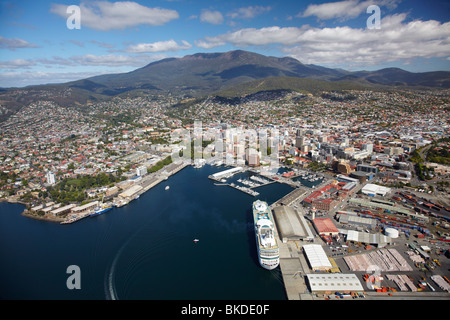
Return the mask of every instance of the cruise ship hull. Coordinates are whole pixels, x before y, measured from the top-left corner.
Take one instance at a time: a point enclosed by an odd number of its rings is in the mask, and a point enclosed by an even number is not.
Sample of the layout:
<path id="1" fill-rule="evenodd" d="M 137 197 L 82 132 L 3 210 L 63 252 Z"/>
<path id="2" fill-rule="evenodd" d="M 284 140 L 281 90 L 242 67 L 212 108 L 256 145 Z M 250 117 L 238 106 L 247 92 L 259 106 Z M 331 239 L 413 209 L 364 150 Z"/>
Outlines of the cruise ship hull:
<path id="1" fill-rule="evenodd" d="M 259 262 L 261 266 L 262 267 L 267 270 L 272 270 L 279 266 L 279 257 L 271 260 L 269 259 L 263 259 L 261 258 L 259 250 L 258 249 Z"/>

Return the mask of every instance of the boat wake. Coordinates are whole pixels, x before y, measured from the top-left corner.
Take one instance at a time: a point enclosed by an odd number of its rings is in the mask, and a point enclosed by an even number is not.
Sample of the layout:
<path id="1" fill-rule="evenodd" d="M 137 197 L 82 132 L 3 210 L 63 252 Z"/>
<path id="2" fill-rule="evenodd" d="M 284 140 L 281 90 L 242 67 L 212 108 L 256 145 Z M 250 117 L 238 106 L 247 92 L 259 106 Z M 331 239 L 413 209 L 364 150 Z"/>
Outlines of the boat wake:
<path id="1" fill-rule="evenodd" d="M 117 266 L 120 259 L 124 254 L 127 256 L 125 260 L 128 264 L 120 267 L 121 275 L 123 275 L 123 280 L 119 281 L 124 284 L 121 286 L 121 292 L 126 296 L 128 284 L 133 282 L 139 269 L 153 259 L 158 252 L 167 247 L 171 243 L 176 241 L 176 232 L 170 232 L 163 234 L 159 233 L 155 235 L 155 232 L 150 230 L 146 230 L 144 225 L 131 236 L 120 248 L 114 258 L 109 269 L 105 275 L 105 294 L 107 300 L 119 300 L 118 294 L 116 286 Z M 140 245 L 136 247 L 133 243 L 135 239 L 138 244 L 142 244 L 143 241 L 149 244 L 145 246 Z M 148 234 L 156 236 L 158 240 L 152 239 L 149 241 Z"/>

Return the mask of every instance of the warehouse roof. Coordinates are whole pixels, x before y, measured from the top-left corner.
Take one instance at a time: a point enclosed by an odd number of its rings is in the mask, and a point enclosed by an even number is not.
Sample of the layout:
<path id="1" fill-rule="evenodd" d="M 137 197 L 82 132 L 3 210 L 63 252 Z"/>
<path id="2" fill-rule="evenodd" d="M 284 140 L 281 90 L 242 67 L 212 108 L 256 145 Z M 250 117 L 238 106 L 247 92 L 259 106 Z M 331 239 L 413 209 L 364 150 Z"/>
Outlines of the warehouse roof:
<path id="1" fill-rule="evenodd" d="M 309 244 L 303 246 L 304 251 L 313 270 L 315 269 L 332 268 L 331 262 L 329 260 L 326 254 L 321 245 L 315 244 Z"/>
<path id="2" fill-rule="evenodd" d="M 278 206 L 273 209 L 273 211 L 280 233 L 281 238 L 283 241 L 288 240 L 297 240 L 309 237 L 314 238 L 305 220 L 302 215 L 298 213 L 298 211 L 291 207 L 285 206 Z"/>
<path id="3" fill-rule="evenodd" d="M 375 219 L 360 217 L 359 216 L 343 214 L 339 214 L 339 222 L 342 223 L 359 224 L 368 226 L 372 228 L 376 227 L 377 223 Z"/>
<path id="4" fill-rule="evenodd" d="M 376 234 L 372 234 L 364 232 L 360 232 L 353 230 L 347 230 L 347 234 L 346 241 L 351 241 L 364 243 L 378 245 L 376 246 L 382 247 L 389 243 L 393 242 L 392 241 L 390 237 L 378 233 Z"/>
<path id="5" fill-rule="evenodd" d="M 314 224 L 319 233 L 338 233 L 338 230 L 330 218 L 317 218 L 313 219 L 313 221 Z"/>
<path id="6" fill-rule="evenodd" d="M 362 291 L 364 290 L 358 278 L 355 274 L 306 274 L 311 291 L 320 291 L 318 292 L 327 291 L 333 291 L 331 292 L 340 291 Z"/>
<path id="7" fill-rule="evenodd" d="M 375 194 L 382 195 L 384 196 L 392 190 L 390 188 L 377 185 L 373 184 L 366 184 L 361 190 L 362 193 Z"/>

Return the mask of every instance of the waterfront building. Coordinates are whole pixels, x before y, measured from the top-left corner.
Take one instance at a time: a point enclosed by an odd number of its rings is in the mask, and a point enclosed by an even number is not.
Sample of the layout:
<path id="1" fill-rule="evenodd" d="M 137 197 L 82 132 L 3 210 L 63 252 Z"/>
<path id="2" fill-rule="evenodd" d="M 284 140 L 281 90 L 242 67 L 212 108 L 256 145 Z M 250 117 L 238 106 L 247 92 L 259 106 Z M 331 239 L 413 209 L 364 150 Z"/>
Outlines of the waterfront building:
<path id="1" fill-rule="evenodd" d="M 355 274 L 307 274 L 306 276 L 311 292 L 317 293 L 322 292 L 360 292 L 364 291 L 359 279 Z"/>
<path id="2" fill-rule="evenodd" d="M 136 171 L 136 175 L 139 176 L 143 176 L 147 174 L 147 167 L 145 166 L 141 166 L 137 168 Z"/>
<path id="3" fill-rule="evenodd" d="M 303 249 L 306 256 L 309 262 L 310 266 L 313 271 L 327 271 L 331 269 L 332 265 L 325 252 L 322 246 L 318 244 L 306 244 L 308 245 L 303 245 Z"/>
<path id="4" fill-rule="evenodd" d="M 313 241 L 314 237 L 303 215 L 299 211 L 292 207 L 282 205 L 274 208 L 273 212 L 278 228 L 280 238 L 283 243 L 290 241 L 304 240 Z"/>

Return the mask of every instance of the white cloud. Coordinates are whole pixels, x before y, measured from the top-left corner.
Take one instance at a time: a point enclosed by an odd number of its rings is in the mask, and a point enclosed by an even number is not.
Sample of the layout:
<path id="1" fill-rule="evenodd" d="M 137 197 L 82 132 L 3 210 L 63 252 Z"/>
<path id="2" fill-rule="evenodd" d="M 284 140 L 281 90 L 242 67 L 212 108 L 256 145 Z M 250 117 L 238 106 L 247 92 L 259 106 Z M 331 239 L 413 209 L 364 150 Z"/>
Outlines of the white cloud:
<path id="1" fill-rule="evenodd" d="M 0 37 L 0 49 L 8 49 L 13 51 L 14 50 L 20 48 L 37 48 L 38 46 L 34 44 L 28 42 L 22 39 L 16 38 L 13 39 L 9 38 L 5 38 L 1 36 Z"/>
<path id="2" fill-rule="evenodd" d="M 405 61 L 416 58 L 448 58 L 450 51 L 450 22 L 444 23 L 432 20 L 426 21 L 417 20 L 405 22 L 406 14 L 390 15 L 381 20 L 381 30 L 372 30 L 360 28 L 352 28 L 348 26 L 329 28 L 314 28 L 306 25 L 300 28 L 290 27 L 247 28 L 213 37 L 206 37 L 194 43 L 198 46 L 204 48 L 210 48 L 227 44 L 232 44 L 236 46 L 257 46 L 280 45 L 282 51 L 305 63 L 335 66 L 353 65 L 366 66 L 381 64 L 386 62 Z"/>
<path id="3" fill-rule="evenodd" d="M 269 12 L 271 10 L 270 6 L 265 7 L 261 6 L 248 6 L 250 7 L 240 8 L 235 10 L 227 14 L 227 16 L 231 17 L 233 19 L 249 19 L 254 17 L 265 12 Z"/>
<path id="4" fill-rule="evenodd" d="M 25 72 L 12 72 L 0 73 L 0 87 L 21 87 L 31 85 L 37 85 L 49 83 L 60 83 L 83 79 L 101 74 L 106 74 L 111 73 L 111 71 L 107 72 L 56 72 L 31 71 Z"/>
<path id="5" fill-rule="evenodd" d="M 108 55 L 101 55 L 99 56 L 91 54 L 84 55 L 78 56 L 73 56 L 69 58 L 69 60 L 79 65 L 86 66 L 106 66 L 111 67 L 126 66 L 141 67 L 153 61 L 159 60 L 168 57 L 165 55 L 139 55 L 135 56 L 121 55 L 116 55 L 112 54 Z"/>
<path id="6" fill-rule="evenodd" d="M 388 9 L 392 9 L 396 7 L 399 0 L 377 0 L 379 1 L 368 0 L 360 2 L 359 0 L 346 0 L 344 1 L 334 2 L 319 4 L 318 5 L 314 4 L 309 5 L 306 10 L 302 13 L 298 14 L 297 17 L 306 17 L 315 16 L 321 20 L 333 19 L 337 18 L 344 19 L 354 18 L 365 12 L 370 5 L 386 6 Z"/>
<path id="7" fill-rule="evenodd" d="M 220 35 L 215 37 L 205 37 L 205 40 L 199 40 L 195 42 L 197 46 L 204 48 L 212 48 L 218 46 L 224 45 L 227 43 L 231 43 L 237 46 L 262 45 L 273 44 L 278 44 L 291 45 L 297 43 L 299 38 L 302 33 L 303 28 L 289 27 L 284 28 L 276 26 L 258 29 L 252 28 L 241 29 L 237 31 Z"/>
<path id="8" fill-rule="evenodd" d="M 31 85 L 49 83 L 59 83 L 82 79 L 97 75 L 104 74 L 127 72 L 146 65 L 152 62 L 169 57 L 163 54 L 147 55 L 142 54 L 130 56 L 122 55 L 101 55 L 85 54 L 87 55 L 74 56 L 67 58 L 57 57 L 33 59 L 19 59 L 7 61 L 0 61 L 0 70 L 4 70 L 0 74 L 0 87 L 22 87 L 27 85 Z M 83 69 L 94 67 L 94 71 L 73 71 L 81 68 L 79 67 L 86 67 Z M 48 68 L 58 71 L 51 72 L 42 71 Z M 37 70 L 38 68 L 43 70 Z"/>
<path id="9" fill-rule="evenodd" d="M 178 12 L 174 10 L 155 8 L 150 8 L 131 1 L 117 2 L 112 3 L 105 1 L 95 1 L 91 2 L 83 2 L 80 4 L 81 24 L 81 28 L 86 27 L 101 31 L 119 30 L 140 25 L 147 25 L 156 26 L 163 25 L 175 19 L 179 18 Z M 50 11 L 64 18 L 70 17 L 66 12 L 68 6 L 61 4 L 52 4 Z"/>
<path id="10" fill-rule="evenodd" d="M 176 42 L 177 41 L 171 40 L 166 41 L 160 41 L 152 43 L 140 43 L 136 45 L 131 45 L 124 51 L 132 53 L 148 53 L 174 51 L 190 49 L 193 46 L 187 42 L 183 40 L 181 45 Z"/>
<path id="11" fill-rule="evenodd" d="M 209 23 L 217 25 L 220 24 L 222 24 L 224 20 L 223 15 L 218 11 L 212 11 L 207 9 L 203 9 L 200 15 L 200 21 Z"/>
<path id="12" fill-rule="evenodd" d="M 143 54 L 135 55 L 114 55 L 116 54 L 102 55 L 87 54 L 83 55 L 72 56 L 68 58 L 64 58 L 56 56 L 49 58 L 23 59 L 18 59 L 6 61 L 0 61 L 0 69 L 6 70 L 29 69 L 36 66 L 48 68 L 59 67 L 93 66 L 122 67 L 122 66 L 141 67 L 151 62 L 167 58 L 168 56 L 163 54 L 147 55 Z"/>
<path id="13" fill-rule="evenodd" d="M 206 40 L 197 40 L 194 42 L 196 46 L 205 49 L 210 49 L 216 47 L 221 46 L 226 44 L 226 42 L 221 40 L 217 38 L 209 38 L 209 40 L 207 36 Z"/>
<path id="14" fill-rule="evenodd" d="M 36 63 L 36 62 L 31 60 L 23 59 L 13 59 L 15 60 L 4 61 L 0 61 L 0 69 L 27 69 L 37 64 Z"/>

